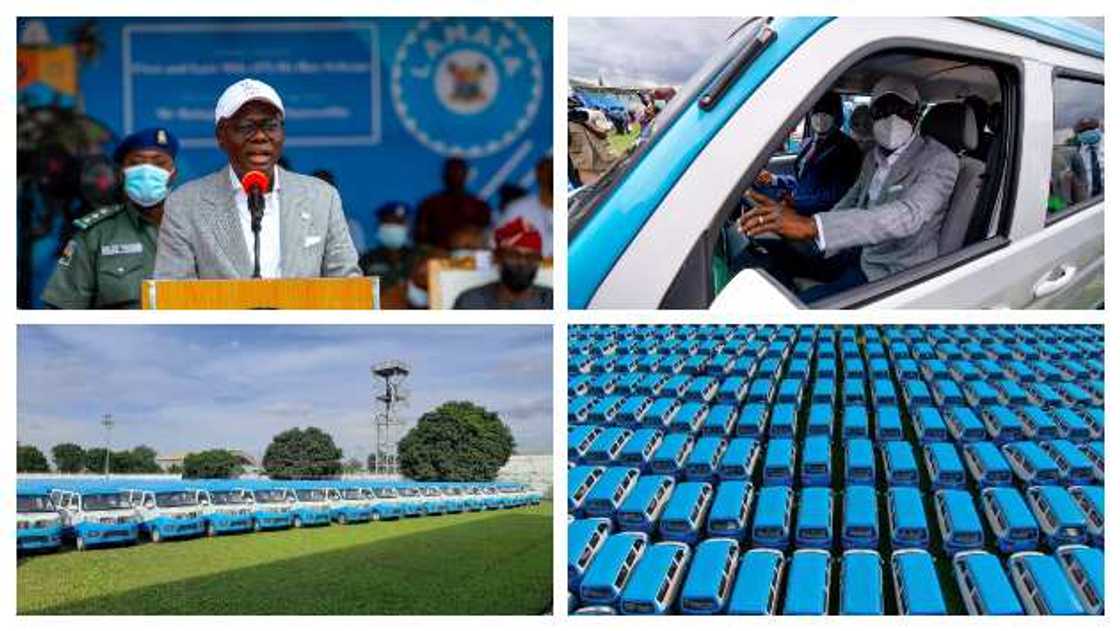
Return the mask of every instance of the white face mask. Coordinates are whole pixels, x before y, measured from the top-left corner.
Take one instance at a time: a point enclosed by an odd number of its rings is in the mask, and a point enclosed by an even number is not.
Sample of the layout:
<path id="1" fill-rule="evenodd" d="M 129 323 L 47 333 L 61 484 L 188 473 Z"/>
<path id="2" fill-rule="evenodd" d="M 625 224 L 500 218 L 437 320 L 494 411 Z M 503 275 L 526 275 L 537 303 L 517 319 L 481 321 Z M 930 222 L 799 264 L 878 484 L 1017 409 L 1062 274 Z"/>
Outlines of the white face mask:
<path id="1" fill-rule="evenodd" d="M 428 297 L 428 291 L 409 281 L 407 287 L 407 300 L 410 305 L 417 308 L 428 308 L 429 304 Z"/>
<path id="2" fill-rule="evenodd" d="M 823 112 L 812 113 L 810 120 L 810 125 L 815 134 L 825 134 L 832 129 L 834 122 L 834 117 L 830 114 Z"/>
<path id="3" fill-rule="evenodd" d="M 885 151 L 892 152 L 906 142 L 913 133 L 913 126 L 907 121 L 894 114 L 886 118 L 875 121 L 873 127 L 873 133 L 876 141 Z"/>

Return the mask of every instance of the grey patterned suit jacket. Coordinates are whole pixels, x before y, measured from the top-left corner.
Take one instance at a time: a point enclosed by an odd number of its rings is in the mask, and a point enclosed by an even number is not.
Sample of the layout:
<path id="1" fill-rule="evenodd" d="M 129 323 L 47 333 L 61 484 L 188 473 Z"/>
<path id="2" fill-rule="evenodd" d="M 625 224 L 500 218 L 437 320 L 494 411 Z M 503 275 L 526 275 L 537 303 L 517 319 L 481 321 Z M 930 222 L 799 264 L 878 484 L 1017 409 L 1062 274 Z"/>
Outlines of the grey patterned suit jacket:
<path id="1" fill-rule="evenodd" d="M 831 211 L 818 214 L 825 247 L 824 255 L 829 256 L 848 248 L 862 246 L 861 265 L 869 280 L 873 281 L 933 259 L 937 256 L 940 232 L 959 170 L 959 158 L 942 144 L 930 138 L 919 136 L 913 140 L 893 166 L 877 198 L 870 200 L 868 188 L 877 167 L 873 149 L 865 156 L 860 176 L 856 183 Z"/>
<path id="2" fill-rule="evenodd" d="M 244 239 L 235 200 L 236 189 L 231 185 L 227 166 L 218 171 L 187 183 L 175 190 L 167 199 L 160 229 L 154 275 L 158 279 L 218 279 L 249 278 L 252 274 L 252 254 Z M 361 275 L 356 251 L 350 236 L 338 193 L 333 187 L 318 179 L 279 169 L 280 187 L 280 241 L 281 273 L 283 277 L 324 277 Z"/>

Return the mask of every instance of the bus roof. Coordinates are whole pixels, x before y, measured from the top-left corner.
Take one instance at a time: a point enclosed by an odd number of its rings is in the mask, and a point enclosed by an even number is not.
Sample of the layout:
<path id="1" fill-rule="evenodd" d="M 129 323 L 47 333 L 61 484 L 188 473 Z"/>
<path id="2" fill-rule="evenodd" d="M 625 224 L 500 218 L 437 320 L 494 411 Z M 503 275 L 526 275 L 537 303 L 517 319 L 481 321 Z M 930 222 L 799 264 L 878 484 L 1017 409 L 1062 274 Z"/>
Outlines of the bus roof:
<path id="1" fill-rule="evenodd" d="M 792 556 L 787 580 L 789 585 L 793 585 L 797 588 L 787 590 L 783 611 L 784 614 L 806 614 L 827 613 L 820 610 L 822 594 L 826 593 L 829 587 L 827 583 L 829 573 L 830 555 L 826 551 L 814 549 L 803 549 L 795 552 Z"/>
<path id="2" fill-rule="evenodd" d="M 831 523 L 831 512 L 830 507 L 832 494 L 830 489 L 823 487 L 806 487 L 801 492 L 798 513 L 798 527 L 829 527 Z"/>
<path id="3" fill-rule="evenodd" d="M 858 485 L 846 487 L 844 493 L 844 522 L 845 526 L 866 524 L 876 526 L 878 521 L 877 512 L 876 493 L 874 487 Z"/>
<path id="4" fill-rule="evenodd" d="M 952 523 L 952 529 L 957 532 L 983 532 L 979 517 L 977 513 L 970 492 L 958 489 L 945 489 L 937 492 L 934 496 L 941 496 L 943 500 Z"/>
<path id="5" fill-rule="evenodd" d="M 927 529 L 928 525 L 922 499 L 922 494 L 920 490 L 914 487 L 900 487 L 891 487 L 888 491 L 889 509 L 893 511 L 893 522 L 896 528 L 902 528 Z"/>
<path id="6" fill-rule="evenodd" d="M 1014 615 L 1023 613 L 1023 608 L 997 556 L 985 551 L 966 551 L 954 556 L 953 565 L 966 567 L 978 596 L 982 603 L 984 615 Z"/>
<path id="7" fill-rule="evenodd" d="M 842 567 L 840 589 L 841 602 L 840 607 L 840 614 L 883 614 L 882 594 L 883 584 L 881 561 L 879 554 L 872 550 L 850 550 L 845 552 L 842 558 Z"/>
<path id="8" fill-rule="evenodd" d="M 1012 555 L 1010 563 L 1019 563 L 1033 578 L 1038 590 L 1039 595 L 1045 602 L 1049 614 L 1081 614 L 1085 611 L 1054 557 L 1035 552 L 1023 552 Z"/>
<path id="9" fill-rule="evenodd" d="M 656 599 L 663 580 L 677 554 L 682 553 L 682 559 L 687 560 L 691 552 L 688 545 L 677 542 L 662 542 L 647 547 L 641 558 L 636 565 L 624 589 L 622 597 L 627 600 L 636 601 L 652 601 Z"/>
<path id="10" fill-rule="evenodd" d="M 595 532 L 605 525 L 607 534 L 610 532 L 611 522 L 606 518 L 591 518 L 587 519 L 578 519 L 570 523 L 568 527 L 568 562 L 570 566 L 577 563 L 584 549 Z"/>
<path id="11" fill-rule="evenodd" d="M 729 518 L 737 518 L 740 513 L 743 501 L 751 489 L 751 483 L 746 480 L 724 480 L 718 485 L 709 515 L 709 520 Z"/>
<path id="12" fill-rule="evenodd" d="M 711 488 L 709 484 L 702 482 L 683 482 L 676 486 L 661 516 L 662 520 L 677 519 L 688 519 L 694 505 L 698 502 L 705 487 Z"/>
<path id="13" fill-rule="evenodd" d="M 792 492 L 790 488 L 785 486 L 766 486 L 759 491 L 754 520 L 754 527 L 780 526 L 784 524 L 789 499 Z"/>
<path id="14" fill-rule="evenodd" d="M 989 496 L 1001 506 L 1009 528 L 1032 528 L 1037 529 L 1038 525 L 1033 514 L 1030 510 L 1019 491 L 1010 487 L 988 487 L 981 491 L 983 495 Z"/>
<path id="15" fill-rule="evenodd" d="M 728 610 L 735 613 L 765 613 L 769 604 L 770 590 L 774 573 L 778 571 L 784 559 L 780 551 L 763 548 L 755 548 L 744 553 L 741 558 L 737 579 L 729 599 Z"/>
<path id="16" fill-rule="evenodd" d="M 1036 486 L 1031 488 L 1044 498 L 1048 503 L 1059 525 L 1076 524 L 1086 524 L 1086 519 L 1084 514 L 1077 506 L 1068 490 L 1062 487 L 1054 486 Z"/>
<path id="17" fill-rule="evenodd" d="M 806 438 L 803 445 L 803 462 L 828 462 L 831 457 L 831 442 L 828 436 L 824 435 L 814 435 Z"/>
<path id="18" fill-rule="evenodd" d="M 937 574 L 932 558 L 927 551 L 916 549 L 902 549 L 894 552 L 892 558 L 903 584 L 898 586 L 909 615 L 927 615 L 946 614 L 947 610 Z"/>

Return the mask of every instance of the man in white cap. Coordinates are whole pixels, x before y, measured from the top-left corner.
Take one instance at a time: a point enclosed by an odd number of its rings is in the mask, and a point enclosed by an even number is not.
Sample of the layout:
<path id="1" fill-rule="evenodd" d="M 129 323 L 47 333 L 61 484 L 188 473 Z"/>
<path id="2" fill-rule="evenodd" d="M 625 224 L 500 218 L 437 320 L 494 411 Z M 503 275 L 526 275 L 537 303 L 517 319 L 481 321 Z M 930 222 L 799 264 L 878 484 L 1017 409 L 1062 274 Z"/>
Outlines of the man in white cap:
<path id="1" fill-rule="evenodd" d="M 356 276 L 361 274 L 338 192 L 330 185 L 317 178 L 296 174 L 278 166 L 285 138 L 283 101 L 272 87 L 255 79 L 243 79 L 226 88 L 215 108 L 215 135 L 219 146 L 228 157 L 228 165 L 214 173 L 182 185 L 167 198 L 160 232 L 154 274 L 155 278 L 204 279 L 227 278 L 248 278 L 254 276 L 254 237 L 247 193 L 241 184 L 247 173 L 255 171 L 265 174 L 263 190 L 264 208 L 259 231 L 259 276 L 263 278 L 298 277 Z"/>
<path id="2" fill-rule="evenodd" d="M 739 221 L 740 229 L 749 236 L 774 233 L 791 240 L 811 241 L 825 258 L 862 247 L 859 256 L 827 282 L 804 291 L 799 296 L 803 302 L 810 303 L 868 282 L 875 281 L 933 259 L 938 255 L 939 235 L 960 168 L 957 154 L 932 137 L 917 134 L 917 126 L 922 109 L 917 87 L 911 80 L 887 75 L 873 86 L 870 109 L 876 146 L 865 156 L 859 180 L 830 211 L 805 218 L 782 204 L 759 206 L 744 214 Z"/>

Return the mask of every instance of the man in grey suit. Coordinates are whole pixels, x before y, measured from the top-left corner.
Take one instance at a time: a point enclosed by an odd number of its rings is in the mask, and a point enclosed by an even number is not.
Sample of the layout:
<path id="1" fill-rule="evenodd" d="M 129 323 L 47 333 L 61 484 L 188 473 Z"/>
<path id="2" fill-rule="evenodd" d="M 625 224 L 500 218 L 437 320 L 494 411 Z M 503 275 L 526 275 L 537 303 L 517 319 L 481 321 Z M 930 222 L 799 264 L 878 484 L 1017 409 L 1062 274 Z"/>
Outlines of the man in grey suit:
<path id="1" fill-rule="evenodd" d="M 872 91 L 871 114 L 877 147 L 866 154 L 858 181 L 830 211 L 806 218 L 779 204 L 756 207 L 741 217 L 739 224 L 744 233 L 751 237 L 772 232 L 791 240 L 811 241 L 825 258 L 862 246 L 859 258 L 827 283 L 810 288 L 800 294 L 801 301 L 810 303 L 868 282 L 874 281 L 933 259 L 937 256 L 940 231 L 958 175 L 959 159 L 949 148 L 932 138 L 919 135 L 916 130 L 921 108 L 917 87 L 909 80 L 890 76 L 879 79 Z"/>
<path id="2" fill-rule="evenodd" d="M 184 184 L 168 197 L 160 230 L 154 273 L 156 279 L 211 279 L 250 278 L 254 272 L 254 237 L 247 195 L 240 182 L 250 171 L 260 171 L 268 177 L 263 192 L 264 206 L 259 229 L 260 248 L 259 269 L 261 278 L 360 276 L 357 253 L 350 236 L 337 190 L 319 179 L 290 172 L 277 166 L 284 144 L 284 105 L 274 89 L 258 80 L 245 79 L 230 86 L 219 99 L 215 112 L 216 137 L 230 164 L 217 172 Z"/>

